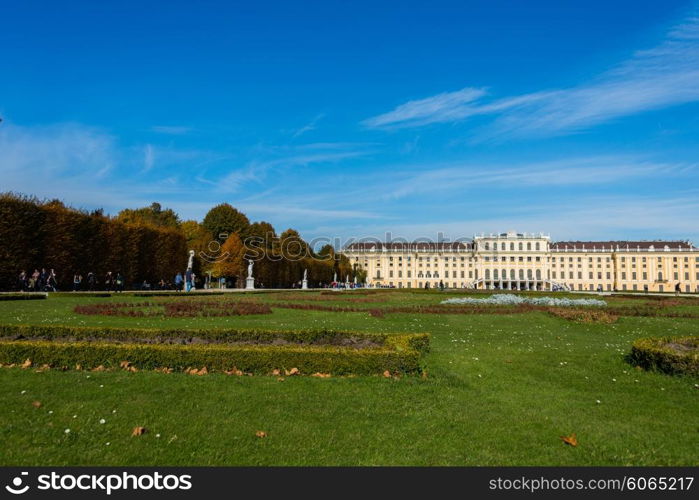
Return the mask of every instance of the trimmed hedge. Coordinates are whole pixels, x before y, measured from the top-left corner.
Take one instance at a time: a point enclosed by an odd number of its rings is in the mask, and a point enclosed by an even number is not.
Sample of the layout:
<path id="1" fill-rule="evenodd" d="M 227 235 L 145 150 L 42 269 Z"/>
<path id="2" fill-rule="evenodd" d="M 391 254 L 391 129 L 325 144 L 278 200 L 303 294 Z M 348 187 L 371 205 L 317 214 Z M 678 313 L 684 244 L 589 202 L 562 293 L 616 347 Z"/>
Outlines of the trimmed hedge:
<path id="1" fill-rule="evenodd" d="M 42 326 L 6 326 L 0 326 L 0 337 L 7 339 L 0 342 L 0 364 L 17 364 L 29 359 L 36 365 L 46 364 L 53 367 L 71 367 L 78 364 L 87 369 L 102 365 L 106 367 L 118 367 L 123 360 L 140 369 L 169 368 L 182 371 L 189 367 L 206 367 L 210 371 L 222 371 L 234 368 L 252 373 L 266 374 L 275 369 L 298 369 L 305 374 L 319 372 L 337 374 L 376 374 L 384 371 L 409 373 L 419 371 L 421 354 L 429 349 L 429 334 L 379 334 L 314 330 L 279 332 L 263 330 L 169 330 Z M 332 345 L 332 341 L 347 337 L 373 341 L 380 345 L 358 349 L 351 346 Z M 205 339 L 213 344 L 186 344 L 138 343 L 147 340 L 158 342 L 184 340 L 194 338 Z M 256 342 L 257 345 L 226 344 L 226 342 Z M 274 340 L 284 340 L 293 344 L 273 345 Z"/>
<path id="2" fill-rule="evenodd" d="M 46 293 L 13 293 L 11 294 L 0 294 L 0 301 L 5 301 L 28 300 L 39 300 L 48 298 Z"/>
<path id="3" fill-rule="evenodd" d="M 667 337 L 663 338 L 645 338 L 636 340 L 633 344 L 629 360 L 632 364 L 650 370 L 655 370 L 670 374 L 680 374 L 699 375 L 699 337 Z M 671 344 L 688 347 L 686 351 L 670 347 Z"/>
<path id="4" fill-rule="evenodd" d="M 103 298 L 112 296 L 112 292 L 98 291 L 92 291 L 94 292 L 87 291 L 83 291 L 71 292 L 65 291 L 67 292 L 49 292 L 50 297 L 99 297 Z"/>

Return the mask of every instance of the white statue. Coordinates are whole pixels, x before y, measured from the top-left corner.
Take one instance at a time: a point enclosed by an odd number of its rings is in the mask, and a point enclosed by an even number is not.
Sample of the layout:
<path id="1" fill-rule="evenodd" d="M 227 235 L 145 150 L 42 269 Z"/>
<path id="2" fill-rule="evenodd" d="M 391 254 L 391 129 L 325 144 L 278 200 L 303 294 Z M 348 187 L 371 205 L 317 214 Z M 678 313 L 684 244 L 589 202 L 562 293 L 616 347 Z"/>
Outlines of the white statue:
<path id="1" fill-rule="evenodd" d="M 337 274 L 335 271 L 333 278 L 333 282 L 337 282 Z"/>
<path id="2" fill-rule="evenodd" d="M 252 278 L 253 266 L 253 260 L 249 259 L 248 260 L 248 269 L 247 267 L 248 278 Z"/>
<path id="3" fill-rule="evenodd" d="M 190 250 L 189 252 L 189 256 L 188 260 L 187 269 L 192 269 L 193 267 L 193 262 L 195 254 L 195 252 L 194 250 Z"/>
<path id="4" fill-rule="evenodd" d="M 304 269 L 303 278 L 304 281 L 307 281 L 307 269 Z"/>

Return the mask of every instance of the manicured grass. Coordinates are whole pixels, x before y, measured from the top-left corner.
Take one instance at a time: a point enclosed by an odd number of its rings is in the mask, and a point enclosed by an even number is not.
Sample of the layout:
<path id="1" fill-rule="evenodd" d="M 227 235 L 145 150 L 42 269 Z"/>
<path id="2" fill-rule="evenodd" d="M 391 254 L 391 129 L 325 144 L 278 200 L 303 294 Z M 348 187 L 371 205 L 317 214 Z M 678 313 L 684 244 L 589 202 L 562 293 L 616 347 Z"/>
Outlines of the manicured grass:
<path id="1" fill-rule="evenodd" d="M 276 329 L 319 327 L 375 332 L 431 332 L 431 351 L 424 358 L 428 377 L 383 378 L 377 377 L 328 378 L 253 376 L 163 374 L 151 372 L 67 372 L 12 368 L 0 368 L 0 463 L 4 465 L 568 465 L 699 465 L 698 400 L 697 377 L 677 377 L 637 370 L 624 361 L 633 340 L 641 337 L 698 335 L 698 319 L 623 317 L 613 324 L 579 324 L 542 313 L 496 315 L 389 314 L 380 319 L 363 312 L 347 313 L 275 309 L 268 315 L 206 318 L 142 318 L 86 316 L 73 313 L 74 305 L 104 301 L 149 300 L 127 296 L 115 298 L 52 297 L 44 301 L 0 302 L 0 323 L 154 327 L 260 327 Z M 340 305 L 379 307 L 438 304 L 444 293 L 403 293 L 396 291 L 380 295 L 386 301 L 375 304 L 336 302 Z M 576 433 L 580 444 L 576 449 L 563 444 L 558 436 Z M 134 426 L 145 426 L 149 432 L 139 437 L 129 436 Z M 253 299 L 274 302 L 282 299 L 256 294 Z M 267 431 L 267 438 L 254 437 L 257 430 Z M 620 306 L 622 299 L 609 299 L 611 305 Z"/>

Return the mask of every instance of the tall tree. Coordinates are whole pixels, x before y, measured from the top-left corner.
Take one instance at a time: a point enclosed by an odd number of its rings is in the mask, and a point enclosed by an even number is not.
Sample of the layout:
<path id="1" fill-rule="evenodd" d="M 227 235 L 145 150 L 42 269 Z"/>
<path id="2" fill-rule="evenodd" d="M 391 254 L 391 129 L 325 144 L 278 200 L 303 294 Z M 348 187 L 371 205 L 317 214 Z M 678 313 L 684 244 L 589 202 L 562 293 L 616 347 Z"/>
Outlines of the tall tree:
<path id="1" fill-rule="evenodd" d="M 117 220 L 124 223 L 150 225 L 148 226 L 178 228 L 180 224 L 179 216 L 171 209 L 163 209 L 159 203 L 153 202 L 150 206 L 136 209 L 125 209 L 119 212 L 117 216 Z"/>
<path id="2" fill-rule="evenodd" d="M 212 266 L 212 271 L 215 276 L 220 277 L 235 277 L 238 285 L 244 282 L 244 268 L 245 270 L 244 260 L 245 248 L 239 236 L 233 232 L 226 240 L 221 247 L 221 254 L 216 262 Z"/>
<path id="3" fill-rule="evenodd" d="M 216 206 L 209 210 L 202 223 L 204 227 L 218 239 L 222 242 L 226 240 L 232 233 L 237 233 L 243 240 L 251 223 L 246 215 L 242 213 L 226 202 Z"/>

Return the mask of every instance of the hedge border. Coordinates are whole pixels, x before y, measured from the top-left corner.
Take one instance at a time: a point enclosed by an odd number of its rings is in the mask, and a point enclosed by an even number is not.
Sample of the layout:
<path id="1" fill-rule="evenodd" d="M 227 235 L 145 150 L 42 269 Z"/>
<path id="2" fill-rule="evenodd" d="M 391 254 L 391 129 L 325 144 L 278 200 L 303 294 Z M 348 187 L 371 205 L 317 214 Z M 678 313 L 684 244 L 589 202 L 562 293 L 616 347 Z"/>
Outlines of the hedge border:
<path id="1" fill-rule="evenodd" d="M 678 352 L 665 346 L 666 343 L 671 342 L 679 343 L 688 341 L 699 345 L 699 337 L 693 336 L 681 337 L 643 338 L 633 342 L 629 360 L 634 365 L 649 370 L 658 371 L 672 375 L 683 374 L 699 376 L 699 351 L 692 352 L 684 354 Z"/>
<path id="2" fill-rule="evenodd" d="M 13 335 L 31 340 L 0 340 L 0 364 L 19 364 L 29 359 L 36 365 L 47 365 L 58 368 L 80 365 L 87 369 L 100 366 L 117 368 L 124 360 L 139 369 L 170 368 L 179 372 L 191 367 L 206 367 L 210 371 L 223 371 L 235 368 L 251 373 L 267 374 L 276 369 L 297 368 L 302 374 L 321 373 L 366 375 L 381 373 L 387 370 L 393 373 L 412 373 L 420 370 L 421 355 L 429 349 L 429 334 L 377 334 L 325 330 L 279 331 L 257 330 L 168 330 L 43 326 L 21 326 L 1 325 L 0 336 L 7 337 Z M 183 336 L 204 338 L 220 342 L 236 340 L 258 340 L 268 345 L 194 344 L 144 344 L 131 341 L 148 337 L 155 340 L 183 338 Z M 309 342 L 347 335 L 383 342 L 381 346 L 358 349 L 348 346 L 314 345 Z M 273 345 L 268 343 L 280 338 L 298 343 L 294 345 Z M 97 334 L 106 340 L 91 341 L 85 339 Z M 62 340 L 69 337 L 75 341 Z"/>
<path id="3" fill-rule="evenodd" d="M 40 300 L 49 298 L 47 293 L 39 293 L 31 292 L 29 293 L 18 293 L 0 294 L 0 301 L 30 300 Z"/>

